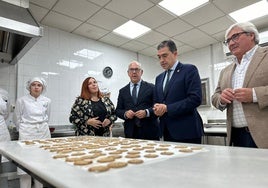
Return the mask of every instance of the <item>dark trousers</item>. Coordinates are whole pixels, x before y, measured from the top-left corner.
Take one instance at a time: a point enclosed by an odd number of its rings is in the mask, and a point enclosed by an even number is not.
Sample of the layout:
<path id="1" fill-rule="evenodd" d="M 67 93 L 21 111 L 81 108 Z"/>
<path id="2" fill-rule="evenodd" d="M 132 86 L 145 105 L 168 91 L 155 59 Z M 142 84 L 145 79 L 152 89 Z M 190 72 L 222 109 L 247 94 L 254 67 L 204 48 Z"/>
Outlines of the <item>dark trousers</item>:
<path id="1" fill-rule="evenodd" d="M 202 139 L 200 138 L 202 137 L 187 139 L 178 139 L 172 138 L 166 126 L 164 128 L 163 138 L 164 136 L 164 141 L 177 142 L 186 143 L 201 144 Z"/>
<path id="2" fill-rule="evenodd" d="M 133 136 L 129 138 L 139 139 L 154 140 L 159 140 L 159 136 L 155 135 L 157 136 L 151 135 L 146 135 L 143 129 L 143 127 L 137 126 L 135 126 L 133 132 Z"/>
<path id="3" fill-rule="evenodd" d="M 144 136 L 143 135 L 142 127 L 135 126 L 134 129 L 133 134 L 133 138 L 138 139 L 143 139 Z"/>
<path id="4" fill-rule="evenodd" d="M 244 147 L 257 148 L 257 147 L 252 137 L 248 128 L 249 127 L 237 128 L 232 127 L 231 138 L 231 143 L 233 146 Z"/>

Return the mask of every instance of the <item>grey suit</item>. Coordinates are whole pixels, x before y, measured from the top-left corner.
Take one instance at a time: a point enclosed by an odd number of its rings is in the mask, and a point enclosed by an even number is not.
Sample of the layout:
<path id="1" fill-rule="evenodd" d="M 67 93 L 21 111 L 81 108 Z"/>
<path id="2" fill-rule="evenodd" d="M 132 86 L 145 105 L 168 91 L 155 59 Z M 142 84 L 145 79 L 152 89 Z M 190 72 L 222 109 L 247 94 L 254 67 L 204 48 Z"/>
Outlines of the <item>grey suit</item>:
<path id="1" fill-rule="evenodd" d="M 268 47 L 258 47 L 248 67 L 245 77 L 243 85 L 244 88 L 254 88 L 255 90 L 258 102 L 256 103 L 242 103 L 243 108 L 248 127 L 256 145 L 260 148 L 268 148 Z M 216 108 L 220 109 L 220 95 L 222 91 L 226 88 L 232 88 L 232 82 L 231 78 L 235 69 L 235 64 L 234 62 L 221 71 L 219 79 L 218 85 L 212 97 L 212 103 Z M 232 123 L 233 115 L 233 107 L 232 103 L 227 106 L 227 131 L 228 141 L 230 144 L 230 139 Z"/>

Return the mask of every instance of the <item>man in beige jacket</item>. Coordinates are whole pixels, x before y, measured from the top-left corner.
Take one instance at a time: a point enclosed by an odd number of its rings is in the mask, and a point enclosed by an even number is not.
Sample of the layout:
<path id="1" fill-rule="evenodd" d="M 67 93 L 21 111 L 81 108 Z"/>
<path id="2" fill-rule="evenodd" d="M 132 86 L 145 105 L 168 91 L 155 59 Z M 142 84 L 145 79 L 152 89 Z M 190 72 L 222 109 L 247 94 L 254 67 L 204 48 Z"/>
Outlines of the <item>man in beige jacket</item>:
<path id="1" fill-rule="evenodd" d="M 263 148 L 268 148 L 268 47 L 258 47 L 259 35 L 255 26 L 249 22 L 244 23 L 238 23 L 233 25 L 226 31 L 225 38 L 225 43 L 228 47 L 230 51 L 235 57 L 234 62 L 221 71 L 217 87 L 212 97 L 212 103 L 214 106 L 222 111 L 227 108 L 227 133 L 229 145 L 244 147 Z"/>

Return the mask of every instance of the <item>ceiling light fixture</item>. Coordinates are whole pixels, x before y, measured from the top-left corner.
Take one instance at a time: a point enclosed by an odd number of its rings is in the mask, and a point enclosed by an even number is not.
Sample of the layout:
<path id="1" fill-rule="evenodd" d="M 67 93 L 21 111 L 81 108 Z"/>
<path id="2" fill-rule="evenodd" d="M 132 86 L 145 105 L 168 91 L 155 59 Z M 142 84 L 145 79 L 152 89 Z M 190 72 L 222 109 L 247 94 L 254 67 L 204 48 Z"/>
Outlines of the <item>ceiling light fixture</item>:
<path id="1" fill-rule="evenodd" d="M 80 68 L 78 67 L 83 67 L 83 63 L 75 60 L 69 60 L 71 61 L 63 60 L 59 60 L 61 61 L 57 62 L 58 65 L 70 68 L 71 69 Z"/>
<path id="2" fill-rule="evenodd" d="M 230 16 L 237 22 L 244 22 L 256 19 L 257 18 L 261 17 L 268 14 L 268 4 L 267 0 L 262 0 L 262 1 L 255 3 L 251 5 L 238 10 L 231 13 L 228 15 Z"/>
<path id="3" fill-rule="evenodd" d="M 102 55 L 102 53 L 98 51 L 86 49 L 81 49 L 83 50 L 80 50 L 74 53 L 74 55 L 78 56 L 92 60 L 98 57 L 98 56 Z"/>
<path id="4" fill-rule="evenodd" d="M 43 72 L 40 74 L 48 76 L 49 75 L 59 75 L 59 73 L 51 72 Z"/>
<path id="5" fill-rule="evenodd" d="M 195 9 L 195 8 L 199 7 L 204 4 L 210 1 L 208 0 L 175 0 L 177 1 L 171 0 L 164 0 L 160 2 L 159 5 L 169 11 L 177 15 L 178 16 L 180 16 L 186 13 Z"/>
<path id="6" fill-rule="evenodd" d="M 131 20 L 129 20 L 129 21 L 115 29 L 112 31 L 114 32 L 125 37 L 132 39 L 136 38 L 146 33 L 151 30 L 151 29 L 145 26 Z"/>

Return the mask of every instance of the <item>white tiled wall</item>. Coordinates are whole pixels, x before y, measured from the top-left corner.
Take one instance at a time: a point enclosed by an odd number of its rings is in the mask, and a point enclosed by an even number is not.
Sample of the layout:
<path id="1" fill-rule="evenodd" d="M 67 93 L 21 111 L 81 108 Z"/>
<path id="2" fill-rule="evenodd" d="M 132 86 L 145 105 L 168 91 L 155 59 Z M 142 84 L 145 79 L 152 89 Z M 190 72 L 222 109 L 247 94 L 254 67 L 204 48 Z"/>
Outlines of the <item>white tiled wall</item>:
<path id="1" fill-rule="evenodd" d="M 154 77 L 162 70 L 157 60 L 157 59 L 146 57 L 142 55 L 104 44 L 75 35 L 58 30 L 53 28 L 45 27 L 45 33 L 38 43 L 18 62 L 18 75 L 19 79 L 18 84 L 18 98 L 28 92 L 25 88 L 25 83 L 30 77 L 37 76 L 41 76 L 45 78 L 48 84 L 47 92 L 44 94 L 48 97 L 52 99 L 52 112 L 50 122 L 50 124 L 61 125 L 69 124 L 69 114 L 73 103 L 76 97 L 80 94 L 82 82 L 86 77 L 91 76 L 95 77 L 99 81 L 100 89 L 107 88 L 111 93 L 111 98 L 116 106 L 118 93 L 119 89 L 127 84 L 129 80 L 127 73 L 128 64 L 133 60 L 138 60 L 145 69 L 143 77 L 144 80 L 154 82 Z M 97 51 L 102 54 L 93 60 L 74 55 L 74 53 L 83 49 L 88 49 L 92 51 Z M 113 70 L 113 76 L 108 79 L 103 76 L 102 71 L 106 66 L 110 66 Z M 77 68 L 73 68 L 76 64 Z M 58 64 L 64 64 L 64 66 Z"/>
<path id="2" fill-rule="evenodd" d="M 0 63 L 0 88 L 2 88 L 8 91 L 11 102 L 14 102 L 15 98 L 16 79 L 16 66 L 14 65 L 4 64 Z"/>
<path id="3" fill-rule="evenodd" d="M 44 26 L 45 30 L 44 35 L 38 42 L 16 65 L 0 64 L 0 87 L 8 90 L 11 96 L 11 103 L 14 104 L 16 96 L 20 97 L 28 92 L 25 88 L 25 83 L 30 77 L 37 76 L 41 76 L 45 78 L 48 83 L 48 87 L 45 95 L 52 99 L 52 111 L 50 124 L 59 125 L 63 125 L 70 124 L 68 119 L 71 107 L 75 99 L 80 93 L 82 81 L 88 76 L 93 76 L 98 80 L 101 88 L 108 88 L 111 93 L 111 98 L 115 105 L 117 102 L 118 90 L 129 82 L 129 78 L 127 75 L 127 67 L 131 60 L 137 60 L 141 62 L 144 70 L 143 77 L 144 80 L 154 83 L 155 78 L 162 70 L 157 59 L 152 58 L 139 54 L 114 47 L 75 35 L 52 28 Z M 201 78 L 210 78 L 210 94 L 211 96 L 216 86 L 220 70 L 215 70 L 213 65 L 226 61 L 222 51 L 221 43 L 210 46 L 185 54 L 179 56 L 179 60 L 183 63 L 190 63 L 194 64 L 198 67 Z M 221 112 L 211 107 L 200 107 L 199 112 L 208 119 L 225 119 L 225 112 Z M 74 55 L 74 53 L 84 48 L 102 53 L 103 54 L 93 60 Z M 113 70 L 113 76 L 109 79 L 105 78 L 102 73 L 103 67 L 110 66 Z M 65 66 L 59 65 L 65 63 Z M 16 86 L 16 79 L 18 81 Z"/>
<path id="4" fill-rule="evenodd" d="M 226 61 L 226 57 L 224 55 L 221 42 L 207 47 L 185 54 L 184 54 L 180 56 L 179 54 L 179 60 L 184 63 L 190 63 L 196 65 L 198 68 L 201 79 L 204 78 L 209 78 L 209 97 L 213 94 L 215 89 L 217 85 L 220 70 L 216 70 L 214 65 Z M 211 105 L 210 107 L 199 107 L 198 110 L 202 116 L 203 116 L 207 119 L 226 119 L 226 111 L 221 112 L 220 110 L 216 109 Z"/>
<path id="5" fill-rule="evenodd" d="M 14 104 L 15 103 L 16 93 L 16 67 L 18 66 L 14 65 L 4 64 L 0 63 L 0 88 L 5 89 L 7 92 L 8 90 L 9 96 L 10 104 Z M 13 113 L 11 112 L 9 118 L 7 120 L 7 124 L 9 124 L 11 120 L 12 122 L 12 117 Z M 11 109 L 9 110 L 11 111 Z"/>

